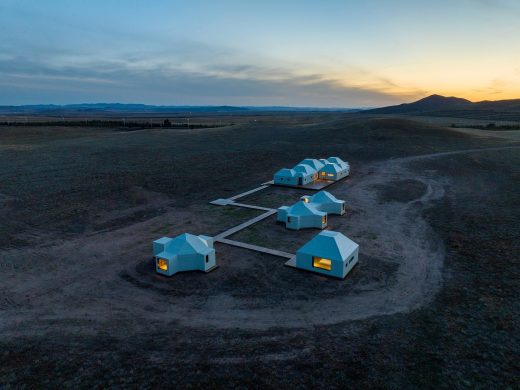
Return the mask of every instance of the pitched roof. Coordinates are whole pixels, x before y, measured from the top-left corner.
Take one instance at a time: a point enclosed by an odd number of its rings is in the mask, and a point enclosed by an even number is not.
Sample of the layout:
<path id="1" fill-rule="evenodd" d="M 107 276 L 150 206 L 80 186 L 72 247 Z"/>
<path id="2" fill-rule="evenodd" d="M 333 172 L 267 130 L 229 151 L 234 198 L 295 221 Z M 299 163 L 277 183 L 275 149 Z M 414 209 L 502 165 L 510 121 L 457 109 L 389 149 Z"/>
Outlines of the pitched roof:
<path id="1" fill-rule="evenodd" d="M 328 161 L 336 164 L 342 168 L 342 169 L 346 169 L 349 167 L 348 163 L 347 163 L 340 158 L 338 157 L 330 157 L 329 156 Z"/>
<path id="2" fill-rule="evenodd" d="M 342 171 L 342 168 L 338 165 L 334 163 L 327 163 L 322 169 L 321 171 L 329 173 L 338 173 Z"/>
<path id="3" fill-rule="evenodd" d="M 313 206 L 308 203 L 302 202 L 304 201 L 299 201 L 290 207 L 287 211 L 287 215 L 296 216 L 314 215 L 318 215 L 321 216 L 327 214 L 318 210 Z"/>
<path id="4" fill-rule="evenodd" d="M 192 254 L 196 253 L 201 254 L 206 254 L 213 251 L 213 249 L 209 247 L 207 243 L 202 239 L 198 236 L 193 235 L 188 233 L 184 233 L 174 238 L 165 245 L 164 252 L 169 254 L 176 255 Z"/>
<path id="5" fill-rule="evenodd" d="M 307 158 L 303 160 L 298 164 L 303 164 L 311 166 L 311 167 L 317 171 L 318 171 L 322 168 L 324 164 L 317 159 Z"/>
<path id="6" fill-rule="evenodd" d="M 283 168 L 281 169 L 275 173 L 275 176 L 294 177 L 296 174 L 295 170 L 286 168 Z"/>
<path id="7" fill-rule="evenodd" d="M 333 260 L 342 261 L 346 259 L 359 245 L 339 232 L 329 231 L 322 231 L 303 246 L 296 252 L 300 252 Z"/>
<path id="8" fill-rule="evenodd" d="M 316 170 L 312 167 L 310 165 L 304 164 L 298 164 L 292 169 L 297 172 L 301 172 L 307 174 L 312 174 L 316 172 Z"/>
<path id="9" fill-rule="evenodd" d="M 327 191 L 319 191 L 319 192 L 310 197 L 311 202 L 320 203 L 333 203 L 340 202 L 342 201 L 338 199 Z"/>

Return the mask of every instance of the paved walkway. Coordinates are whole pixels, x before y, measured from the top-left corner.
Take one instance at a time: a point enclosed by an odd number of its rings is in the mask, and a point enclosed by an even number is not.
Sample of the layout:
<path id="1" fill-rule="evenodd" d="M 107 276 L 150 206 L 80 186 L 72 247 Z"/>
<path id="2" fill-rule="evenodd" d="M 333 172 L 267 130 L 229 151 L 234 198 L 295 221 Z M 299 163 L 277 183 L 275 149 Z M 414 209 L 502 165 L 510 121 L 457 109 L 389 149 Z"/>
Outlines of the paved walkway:
<path id="1" fill-rule="evenodd" d="M 246 204 L 234 202 L 233 200 L 229 199 L 222 199 L 222 198 L 210 202 L 210 204 L 224 206 L 230 205 L 233 206 L 248 208 L 253 209 L 267 211 L 273 210 L 275 209 L 254 205 Z"/>
<path id="2" fill-rule="evenodd" d="M 210 204 L 223 206 L 228 205 L 232 203 L 233 203 L 233 201 L 229 199 L 224 198 L 220 198 L 209 202 Z"/>
<path id="3" fill-rule="evenodd" d="M 266 212 L 254 218 L 214 236 L 214 241 L 217 242 L 268 254 L 294 260 L 295 255 L 290 253 L 237 241 L 224 238 L 234 234 L 248 227 L 277 213 L 278 210 L 254 205 L 239 203 L 235 202 L 235 200 L 265 189 L 274 184 L 273 181 L 264 183 L 258 187 L 253 189 L 228 198 L 221 198 L 210 202 L 211 204 L 223 206 L 235 206 L 258 210 L 266 211 Z M 318 190 L 326 187 L 334 183 L 334 181 L 322 180 L 318 180 L 314 182 L 297 188 L 305 188 L 311 190 Z"/>
<path id="4" fill-rule="evenodd" d="M 261 186 L 256 188 L 242 193 L 229 198 L 227 199 L 235 200 L 242 197 L 246 196 L 253 193 L 264 189 L 269 187 L 269 185 L 263 185 Z"/>
<path id="5" fill-rule="evenodd" d="M 260 210 L 269 211 L 275 210 L 276 211 L 275 209 L 259 206 L 246 204 L 233 202 L 228 205 L 242 207 L 247 208 Z"/>
<path id="6" fill-rule="evenodd" d="M 285 252 L 259 246 L 241 242 L 222 238 L 220 239 L 215 239 L 215 241 L 221 243 L 230 245 L 255 251 L 270 254 L 272 255 L 286 258 L 291 259 L 295 257 L 295 255 L 290 253 Z"/>
<path id="7" fill-rule="evenodd" d="M 273 209 L 266 212 L 254 218 L 234 227 L 223 232 L 213 237 L 217 242 L 221 239 L 231 235 L 239 231 L 244 229 L 249 226 L 269 217 L 270 216 L 276 213 L 278 211 Z"/>

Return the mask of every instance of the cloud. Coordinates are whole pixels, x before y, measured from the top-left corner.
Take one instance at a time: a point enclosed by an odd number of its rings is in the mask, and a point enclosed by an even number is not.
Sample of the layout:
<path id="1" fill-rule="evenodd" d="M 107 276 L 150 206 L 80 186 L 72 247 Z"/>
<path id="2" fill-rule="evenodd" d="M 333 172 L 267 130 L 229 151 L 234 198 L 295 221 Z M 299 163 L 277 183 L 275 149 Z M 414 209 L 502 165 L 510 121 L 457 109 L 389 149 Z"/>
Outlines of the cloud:
<path id="1" fill-rule="evenodd" d="M 44 48 L 39 51 L 35 49 L 30 57 L 13 51 L 0 56 L 0 85 L 4 91 L 0 98 L 0 104 L 59 103 L 111 101 L 157 104 L 200 104 L 324 106 L 331 107 L 365 107 L 397 103 L 410 96 L 416 96 L 417 92 L 398 91 L 399 87 L 387 79 L 375 77 L 373 83 L 355 84 L 321 73 L 295 71 L 287 66 L 267 64 L 265 59 L 253 59 L 254 64 L 241 62 L 243 55 L 225 48 L 182 44 L 173 46 L 168 53 L 151 47 L 148 51 L 123 51 L 104 56 L 61 49 L 51 50 Z"/>
<path id="2" fill-rule="evenodd" d="M 361 68 L 345 64 L 346 77 L 324 63 L 291 62 L 287 59 L 271 58 L 266 48 L 238 49 L 219 44 L 196 41 L 189 35 L 182 35 L 173 26 L 142 22 L 134 17 L 128 20 L 135 22 L 127 25 L 125 17 L 120 17 L 111 24 L 109 15 L 96 15 L 88 9 L 73 6 L 61 7 L 54 11 L 45 5 L 37 3 L 31 7 L 23 6 L 13 0 L 0 4 L 0 24 L 5 26 L 5 39 L 0 40 L 0 104 L 57 103 L 112 101 L 158 104 L 207 104 L 363 107 L 398 103 L 422 93 L 412 88 L 402 88 L 388 79 Z M 29 22 L 31 28 L 19 28 Z M 35 36 L 35 30 L 44 32 L 39 36 Z M 224 41 L 233 44 L 233 40 Z"/>

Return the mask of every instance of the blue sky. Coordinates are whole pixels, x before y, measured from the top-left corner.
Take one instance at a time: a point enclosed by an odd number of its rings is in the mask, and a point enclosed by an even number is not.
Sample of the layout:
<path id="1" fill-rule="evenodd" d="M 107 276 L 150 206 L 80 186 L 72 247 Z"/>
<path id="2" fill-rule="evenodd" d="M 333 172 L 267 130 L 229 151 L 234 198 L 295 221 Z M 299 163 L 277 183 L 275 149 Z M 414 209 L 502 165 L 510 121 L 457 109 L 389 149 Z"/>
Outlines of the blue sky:
<path id="1" fill-rule="evenodd" d="M 504 0 L 414 1 L 410 0 L 326 1 L 148 1 L 124 0 L 56 1 L 0 0 L 0 104 L 16 104 L 102 102 L 129 102 L 155 104 L 274 105 L 343 107 L 377 106 L 408 101 L 434 93 L 465 97 L 472 100 L 520 98 L 520 0 Z"/>

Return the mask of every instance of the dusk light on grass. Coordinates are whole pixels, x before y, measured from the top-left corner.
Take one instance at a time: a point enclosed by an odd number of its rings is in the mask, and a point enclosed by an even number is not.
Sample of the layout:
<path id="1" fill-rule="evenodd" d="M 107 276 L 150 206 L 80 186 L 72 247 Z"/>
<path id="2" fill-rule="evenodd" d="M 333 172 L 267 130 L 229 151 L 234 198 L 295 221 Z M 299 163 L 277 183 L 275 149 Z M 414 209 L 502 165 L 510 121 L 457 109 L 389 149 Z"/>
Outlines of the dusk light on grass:
<path id="1" fill-rule="evenodd" d="M 517 389 L 519 383 L 520 157 L 520 0 L 276 0 L 102 0 L 0 0 L 0 389 L 404 389 Z"/>

